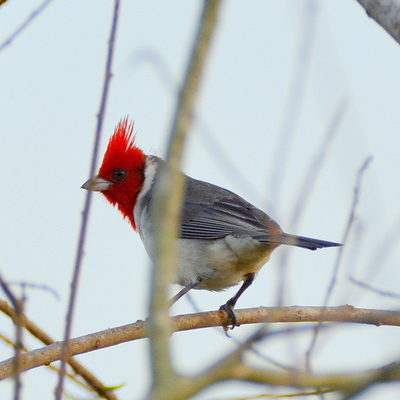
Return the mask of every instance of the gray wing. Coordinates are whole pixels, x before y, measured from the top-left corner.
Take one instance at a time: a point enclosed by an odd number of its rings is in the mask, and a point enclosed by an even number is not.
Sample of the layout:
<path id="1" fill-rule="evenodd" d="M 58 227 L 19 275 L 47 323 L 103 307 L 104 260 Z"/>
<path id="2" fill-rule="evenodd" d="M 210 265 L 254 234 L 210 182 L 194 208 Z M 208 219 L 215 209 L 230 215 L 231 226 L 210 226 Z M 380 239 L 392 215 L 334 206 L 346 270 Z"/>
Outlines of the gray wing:
<path id="1" fill-rule="evenodd" d="M 229 235 L 242 236 L 250 236 L 262 242 L 269 243 L 273 242 L 280 243 L 279 239 L 282 235 L 282 231 L 277 223 L 266 214 L 249 203 L 239 196 L 227 190 L 211 184 L 190 178 L 187 178 L 187 184 L 182 213 L 180 237 L 186 239 L 196 239 L 211 240 L 225 237 Z"/>
<path id="2" fill-rule="evenodd" d="M 186 239 L 198 239 L 209 240 L 221 238 L 231 235 L 238 237 L 243 236 L 250 236 L 262 243 L 278 245 L 283 244 L 302 247 L 312 250 L 319 248 L 341 246 L 341 244 L 322 240 L 287 234 L 282 231 L 278 224 L 265 213 L 234 193 L 220 187 L 185 176 L 186 182 L 186 190 L 184 198 L 181 222 L 181 232 L 180 237 Z M 153 184 L 141 201 L 144 210 L 151 206 Z M 155 163 L 164 163 L 161 159 L 155 156 L 148 156 Z M 146 215 L 150 215 L 147 211 Z"/>

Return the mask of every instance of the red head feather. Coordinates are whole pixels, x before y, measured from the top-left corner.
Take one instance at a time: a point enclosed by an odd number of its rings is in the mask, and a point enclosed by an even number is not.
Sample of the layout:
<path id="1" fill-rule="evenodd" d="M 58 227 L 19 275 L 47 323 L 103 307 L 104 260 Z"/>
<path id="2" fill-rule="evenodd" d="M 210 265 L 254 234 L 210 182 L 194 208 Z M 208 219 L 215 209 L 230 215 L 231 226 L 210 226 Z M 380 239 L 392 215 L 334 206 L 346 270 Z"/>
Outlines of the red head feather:
<path id="1" fill-rule="evenodd" d="M 113 136 L 111 137 L 100 168 L 98 175 L 102 178 L 113 183 L 107 190 L 101 191 L 112 205 L 116 205 L 124 217 L 129 219 L 134 229 L 136 229 L 133 213 L 133 209 L 139 192 L 143 185 L 144 178 L 145 158 L 146 157 L 142 150 L 135 146 L 135 136 L 133 133 L 134 124 L 126 117 L 120 121 L 115 130 Z"/>

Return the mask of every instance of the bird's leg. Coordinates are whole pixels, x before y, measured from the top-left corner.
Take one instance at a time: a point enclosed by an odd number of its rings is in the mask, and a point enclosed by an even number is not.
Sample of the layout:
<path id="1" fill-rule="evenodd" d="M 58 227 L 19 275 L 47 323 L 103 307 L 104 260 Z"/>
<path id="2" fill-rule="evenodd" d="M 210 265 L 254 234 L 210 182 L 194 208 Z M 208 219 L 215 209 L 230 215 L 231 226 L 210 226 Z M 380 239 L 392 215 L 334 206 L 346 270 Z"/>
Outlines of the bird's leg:
<path id="1" fill-rule="evenodd" d="M 177 293 L 170 301 L 170 306 L 171 306 L 178 300 L 192 289 L 200 283 L 202 279 L 199 278 L 197 281 L 193 282 L 186 286 Z"/>
<path id="2" fill-rule="evenodd" d="M 237 319 L 234 310 L 236 303 L 239 298 L 243 293 L 253 282 L 255 277 L 255 273 L 250 273 L 244 276 L 244 281 L 242 285 L 236 294 L 223 305 L 219 309 L 222 310 L 226 311 L 231 321 L 232 326 L 231 330 L 232 329 L 236 326 L 237 326 Z"/>

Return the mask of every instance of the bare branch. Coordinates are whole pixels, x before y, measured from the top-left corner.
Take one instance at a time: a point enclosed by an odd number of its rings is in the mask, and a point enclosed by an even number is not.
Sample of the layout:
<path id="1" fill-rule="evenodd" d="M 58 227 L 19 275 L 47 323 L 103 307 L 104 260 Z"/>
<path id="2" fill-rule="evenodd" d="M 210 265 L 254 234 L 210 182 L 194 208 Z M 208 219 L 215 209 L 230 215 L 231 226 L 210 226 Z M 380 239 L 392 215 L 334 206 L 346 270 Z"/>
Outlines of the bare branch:
<path id="1" fill-rule="evenodd" d="M 347 241 L 353 226 L 356 211 L 359 201 L 359 197 L 363 175 L 372 160 L 372 156 L 368 156 L 358 170 L 357 173 L 353 191 L 353 199 L 347 223 L 342 240 L 342 244 L 346 244 Z M 331 278 L 324 301 L 323 306 L 326 307 L 329 302 L 336 284 L 343 253 L 343 246 L 338 251 L 336 261 L 334 265 Z M 306 365 L 308 370 L 310 370 L 310 365 L 311 355 L 315 347 L 319 331 L 320 325 L 317 325 L 314 330 L 314 334 L 309 347 L 306 353 Z"/>
<path id="2" fill-rule="evenodd" d="M 66 320 L 62 361 L 60 369 L 59 380 L 56 391 L 56 400 L 61 400 L 62 396 L 64 373 L 65 375 L 65 364 L 69 358 L 68 341 L 72 327 L 72 322 L 79 277 L 82 261 L 82 257 L 84 253 L 84 248 L 88 223 L 92 195 L 92 191 L 87 191 L 84 210 L 82 214 L 82 220 L 77 249 L 73 275 L 71 286 L 70 296 Z M 89 176 L 93 176 L 97 164 L 97 160 L 100 141 L 102 129 L 102 125 L 106 107 L 108 95 L 108 91 L 111 78 L 111 71 L 114 52 L 114 46 L 116 38 L 117 24 L 118 20 L 120 0 L 115 0 L 112 24 L 110 35 L 107 59 L 103 88 L 97 125 L 90 172 Z"/>
<path id="3" fill-rule="evenodd" d="M 316 183 L 331 146 L 339 132 L 343 121 L 349 106 L 349 100 L 347 96 L 342 96 L 336 104 L 326 130 L 321 139 L 321 141 L 315 149 L 315 154 L 310 159 L 308 167 L 303 177 L 303 181 L 299 186 L 299 191 L 294 202 L 295 206 L 289 220 L 289 228 L 291 232 L 296 232 L 298 228 L 300 220 L 309 201 L 312 191 L 315 187 Z"/>
<path id="4" fill-rule="evenodd" d="M 303 212 L 310 198 L 318 177 L 322 170 L 322 166 L 325 160 L 330 147 L 339 131 L 339 129 L 348 108 L 349 101 L 346 97 L 342 97 L 339 101 L 335 108 L 325 133 L 316 149 L 315 155 L 311 159 L 307 170 L 304 175 L 302 184 L 294 202 L 295 208 L 293 209 L 289 224 L 289 228 L 291 232 L 296 232 Z M 287 266 L 289 263 L 289 258 L 292 253 L 288 251 L 280 251 L 278 288 L 277 292 L 280 299 L 278 304 L 281 304 L 284 294 Z"/>
<path id="5" fill-rule="evenodd" d="M 380 25 L 400 44 L 400 4 L 398 0 L 357 0 L 360 4 L 366 11 L 367 15 L 376 21 Z"/>
<path id="6" fill-rule="evenodd" d="M 300 28 L 298 34 L 298 40 L 295 57 L 292 63 L 291 81 L 288 86 L 288 91 L 281 121 L 277 136 L 278 141 L 274 150 L 270 170 L 268 186 L 268 193 L 271 198 L 271 206 L 279 204 L 281 188 L 285 179 L 285 173 L 287 167 L 294 136 L 299 122 L 307 80 L 309 75 L 312 58 L 312 53 L 315 41 L 318 18 L 318 10 L 312 2 L 306 1 L 303 6 Z M 282 296 L 279 293 L 278 304 L 283 302 Z M 278 214 L 272 207 L 272 214 Z"/>
<path id="7" fill-rule="evenodd" d="M 168 342 L 169 337 L 172 332 L 172 326 L 168 316 L 167 284 L 173 281 L 176 262 L 176 255 L 174 251 L 178 234 L 178 223 L 183 193 L 183 176 L 179 171 L 179 167 L 186 133 L 190 127 L 196 96 L 209 47 L 216 22 L 221 0 L 205 0 L 196 38 L 192 50 L 184 82 L 180 91 L 176 112 L 171 130 L 166 167 L 160 169 L 154 195 L 154 201 L 153 216 L 155 237 L 154 244 L 156 254 L 152 272 L 152 293 L 148 326 L 151 345 L 151 357 L 153 377 L 153 383 L 149 399 L 166 399 L 168 391 L 167 387 L 176 386 L 176 376 L 171 366 Z"/>
<path id="8" fill-rule="evenodd" d="M 51 2 L 53 0 L 44 0 L 42 4 L 27 17 L 25 21 L 17 28 L 9 36 L 4 42 L 0 44 L 0 52 L 6 48 L 7 46 L 11 45 L 14 40 L 23 32 L 24 32 L 27 27 L 44 11 Z M 0 1 L 0 6 L 8 0 L 4 0 Z"/>
<path id="9" fill-rule="evenodd" d="M 16 328 L 16 338 L 14 346 L 15 354 L 13 365 L 14 387 L 14 400 L 20 400 L 21 386 L 20 374 L 21 370 L 21 355 L 24 347 L 22 339 L 23 333 L 23 322 L 22 324 L 23 308 L 25 299 L 23 295 L 20 299 L 16 297 L 9 287 L 6 282 L 0 274 L 0 285 L 3 290 L 13 305 L 15 312 L 13 321 Z"/>
<path id="10" fill-rule="evenodd" d="M 264 307 L 248 309 L 235 310 L 239 324 L 267 323 L 344 322 L 368 324 L 378 326 L 384 325 L 395 326 L 400 326 L 400 311 L 393 311 L 369 309 L 361 309 L 347 305 L 338 307 L 302 307 L 298 306 L 286 307 Z M 145 338 L 148 331 L 143 320 L 135 323 L 109 329 L 70 340 L 70 352 L 72 356 L 80 354 L 126 342 Z M 222 311 L 208 312 L 176 316 L 171 318 L 174 332 L 219 326 L 225 326 L 228 322 L 226 313 Z M 58 342 L 45 347 L 21 354 L 21 372 L 37 367 L 49 364 L 60 359 L 63 342 Z M 0 362 L 0 380 L 12 376 L 13 372 L 13 358 Z"/>
<path id="11" fill-rule="evenodd" d="M 353 226 L 356 211 L 359 199 L 361 188 L 362 179 L 365 172 L 372 160 L 372 156 L 368 156 L 363 163 L 357 172 L 356 181 L 354 187 L 354 194 L 350 212 L 347 225 L 342 239 L 342 243 L 345 244 L 347 241 Z M 334 268 L 332 275 L 331 281 L 327 291 L 326 296 L 324 300 L 324 307 L 328 304 L 336 284 L 338 273 L 343 252 L 343 247 L 339 248 L 337 259 Z"/>
<path id="12" fill-rule="evenodd" d="M 79 362 L 71 357 L 68 362 L 68 363 L 75 373 L 81 377 L 95 391 L 101 396 L 109 400 L 118 400 L 117 396 L 112 391 L 108 391 L 105 384 L 96 376 Z M 21 326 L 29 332 L 33 336 L 44 344 L 49 345 L 55 343 L 55 340 L 32 321 L 27 318 L 25 314 L 20 314 L 21 322 Z M 0 311 L 9 316 L 15 323 L 17 316 L 16 311 L 5 301 L 0 299 Z M 23 353 L 21 357 L 24 357 Z"/>
<path id="13" fill-rule="evenodd" d="M 400 299 L 400 293 L 396 293 L 389 291 L 379 289 L 365 282 L 358 280 L 351 276 L 348 277 L 348 278 L 350 282 L 351 282 L 367 290 L 380 296 L 386 297 L 390 297 L 398 299 Z"/>
<path id="14" fill-rule="evenodd" d="M 376 369 L 368 370 L 364 372 L 328 375 L 315 375 L 294 370 L 287 373 L 283 373 L 272 371 L 267 371 L 250 367 L 243 364 L 233 369 L 233 378 L 250 382 L 284 386 L 290 386 L 300 388 L 307 388 L 311 387 L 319 389 L 329 388 L 331 390 L 336 390 L 341 392 L 347 396 L 351 396 L 361 391 L 375 383 L 382 382 L 396 381 L 400 380 L 400 363 L 393 363 Z"/>

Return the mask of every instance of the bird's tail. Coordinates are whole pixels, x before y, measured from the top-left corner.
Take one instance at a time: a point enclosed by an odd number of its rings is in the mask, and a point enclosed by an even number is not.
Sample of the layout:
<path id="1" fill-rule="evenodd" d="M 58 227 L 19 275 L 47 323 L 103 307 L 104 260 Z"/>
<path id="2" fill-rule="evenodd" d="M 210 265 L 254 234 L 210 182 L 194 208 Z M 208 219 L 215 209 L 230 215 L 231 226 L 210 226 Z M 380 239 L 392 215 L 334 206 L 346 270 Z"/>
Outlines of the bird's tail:
<path id="1" fill-rule="evenodd" d="M 283 244 L 306 248 L 311 250 L 315 250 L 319 248 L 332 247 L 343 246 L 339 243 L 332 242 L 316 239 L 293 235 L 284 233 L 282 237 L 281 243 Z"/>

